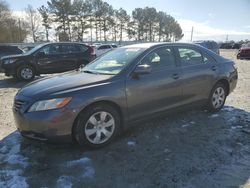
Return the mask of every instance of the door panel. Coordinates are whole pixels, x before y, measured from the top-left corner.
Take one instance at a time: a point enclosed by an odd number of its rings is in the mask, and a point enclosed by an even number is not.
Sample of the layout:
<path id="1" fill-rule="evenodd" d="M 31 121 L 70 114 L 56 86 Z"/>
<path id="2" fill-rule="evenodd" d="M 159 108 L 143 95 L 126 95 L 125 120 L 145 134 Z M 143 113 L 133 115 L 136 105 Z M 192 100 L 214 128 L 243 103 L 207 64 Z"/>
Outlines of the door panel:
<path id="1" fill-rule="evenodd" d="M 148 74 L 135 76 L 134 74 L 127 79 L 126 84 L 126 90 L 128 109 L 129 115 L 131 120 L 143 116 L 168 109 L 174 107 L 178 106 L 182 96 L 181 81 L 181 69 L 176 66 L 174 57 L 170 48 L 167 48 L 168 54 L 170 51 L 171 56 L 163 52 L 166 48 L 156 50 L 152 52 L 143 59 L 140 64 L 146 64 L 152 66 L 152 72 Z"/>
<path id="2" fill-rule="evenodd" d="M 48 45 L 39 50 L 37 54 L 35 56 L 35 60 L 39 69 L 41 73 L 50 73 L 59 72 L 62 70 L 63 66 L 61 62 L 63 61 L 63 56 L 62 58 L 60 48 L 62 47 L 58 44 L 52 44 Z M 39 53 L 43 53 L 43 55 L 39 55 Z"/>
<path id="3" fill-rule="evenodd" d="M 218 74 L 219 68 L 217 62 L 210 57 L 208 55 L 206 60 L 205 58 L 201 52 L 197 49 L 193 49 L 188 47 L 178 47 L 179 59 L 182 68 L 183 98 L 183 104 L 185 104 L 201 100 L 207 99 L 211 90 L 212 86 L 212 85 Z"/>

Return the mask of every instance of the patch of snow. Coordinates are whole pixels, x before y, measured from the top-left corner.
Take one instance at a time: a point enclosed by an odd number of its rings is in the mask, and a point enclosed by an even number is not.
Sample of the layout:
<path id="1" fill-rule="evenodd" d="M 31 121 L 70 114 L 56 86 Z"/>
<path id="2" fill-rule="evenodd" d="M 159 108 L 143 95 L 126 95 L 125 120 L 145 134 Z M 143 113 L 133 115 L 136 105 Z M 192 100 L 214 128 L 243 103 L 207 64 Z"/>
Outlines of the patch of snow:
<path id="1" fill-rule="evenodd" d="M 69 161 L 67 164 L 69 165 L 67 166 L 72 166 L 85 165 L 90 163 L 91 161 L 92 160 L 86 157 L 85 157 L 83 158 L 82 158 L 78 160 Z"/>
<path id="2" fill-rule="evenodd" d="M 233 109 L 235 108 L 227 106 L 225 107 L 221 110 L 231 112 L 235 110 Z"/>
<path id="3" fill-rule="evenodd" d="M 83 177 L 92 178 L 94 177 L 95 173 L 95 171 L 93 167 L 89 166 L 84 169 L 87 171 L 84 172 Z"/>
<path id="4" fill-rule="evenodd" d="M 27 188 L 29 187 L 26 181 L 26 178 L 22 176 L 23 171 L 19 169 L 20 170 L 0 170 L 0 177 L 4 177 L 4 180 L 0 179 L 0 185 L 1 187 L 16 188 Z"/>
<path id="5" fill-rule="evenodd" d="M 129 146 L 135 146 L 136 144 L 136 142 L 132 141 L 128 141 L 127 144 Z"/>
<path id="6" fill-rule="evenodd" d="M 157 135 L 155 135 L 155 138 L 157 139 L 161 138 Z"/>
<path id="7" fill-rule="evenodd" d="M 84 157 L 78 160 L 75 160 L 67 162 L 67 166 L 70 167 L 75 167 L 80 168 L 83 172 L 83 173 L 82 177 L 85 178 L 91 178 L 95 175 L 95 171 L 93 167 L 91 165 L 91 159 L 87 158 L 88 157 Z"/>
<path id="8" fill-rule="evenodd" d="M 242 129 L 244 127 L 242 126 L 232 126 L 231 129 Z"/>
<path id="9" fill-rule="evenodd" d="M 8 150 L 6 146 L 3 146 L 0 150 L 1 153 L 6 153 Z"/>
<path id="10" fill-rule="evenodd" d="M 10 149 L 9 154 L 10 155 L 16 154 L 20 152 L 20 144 L 14 144 L 12 148 Z"/>
<path id="11" fill-rule="evenodd" d="M 71 178 L 68 176 L 60 176 L 58 180 L 57 181 L 56 187 L 61 188 L 71 188 L 73 184 L 72 185 Z"/>
<path id="12" fill-rule="evenodd" d="M 193 121 L 191 121 L 190 124 L 195 124 L 195 122 Z"/>
<path id="13" fill-rule="evenodd" d="M 209 117 L 211 118 L 215 118 L 219 116 L 218 114 L 213 114 Z"/>
<path id="14" fill-rule="evenodd" d="M 169 153 L 170 151 L 170 150 L 166 148 L 165 150 L 164 148 L 164 153 Z"/>
<path id="15" fill-rule="evenodd" d="M 9 163 L 10 164 L 16 165 L 20 165 L 24 167 L 25 169 L 28 165 L 27 158 L 26 158 L 21 155 L 16 154 L 12 155 L 7 154 L 9 155 L 7 157 L 4 161 Z"/>
<path id="16" fill-rule="evenodd" d="M 182 129 L 183 128 L 190 126 L 189 124 L 186 124 L 182 125 Z"/>

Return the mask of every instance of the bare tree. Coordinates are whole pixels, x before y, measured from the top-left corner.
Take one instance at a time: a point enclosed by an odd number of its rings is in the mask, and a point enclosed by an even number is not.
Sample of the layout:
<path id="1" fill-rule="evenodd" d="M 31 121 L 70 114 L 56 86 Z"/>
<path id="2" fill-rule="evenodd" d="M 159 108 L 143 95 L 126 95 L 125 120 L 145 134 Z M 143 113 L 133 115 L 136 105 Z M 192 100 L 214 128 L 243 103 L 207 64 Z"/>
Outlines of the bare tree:
<path id="1" fill-rule="evenodd" d="M 27 18 L 29 25 L 28 23 L 28 28 L 30 33 L 32 36 L 34 42 L 37 42 L 39 36 L 37 35 L 38 33 L 39 27 L 40 17 L 37 11 L 30 5 L 29 4 L 25 10 L 26 14 L 26 18 Z"/>

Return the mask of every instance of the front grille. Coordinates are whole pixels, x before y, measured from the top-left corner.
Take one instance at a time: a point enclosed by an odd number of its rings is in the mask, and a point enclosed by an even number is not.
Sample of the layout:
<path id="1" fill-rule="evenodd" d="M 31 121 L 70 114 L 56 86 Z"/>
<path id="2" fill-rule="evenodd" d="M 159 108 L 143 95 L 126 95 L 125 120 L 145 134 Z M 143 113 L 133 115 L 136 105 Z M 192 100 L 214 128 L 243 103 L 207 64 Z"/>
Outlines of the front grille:
<path id="1" fill-rule="evenodd" d="M 22 106 L 26 104 L 26 102 L 21 100 L 15 100 L 14 102 L 14 106 L 13 107 L 15 111 L 19 111 L 22 107 Z"/>

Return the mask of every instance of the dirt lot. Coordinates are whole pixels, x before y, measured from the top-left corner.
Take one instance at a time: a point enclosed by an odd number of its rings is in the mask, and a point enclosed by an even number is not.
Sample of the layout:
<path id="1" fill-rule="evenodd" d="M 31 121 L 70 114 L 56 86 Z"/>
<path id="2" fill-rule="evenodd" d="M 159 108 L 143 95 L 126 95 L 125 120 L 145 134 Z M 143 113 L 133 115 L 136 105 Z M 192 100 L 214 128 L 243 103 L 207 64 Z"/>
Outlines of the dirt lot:
<path id="1" fill-rule="evenodd" d="M 228 98 L 224 109 L 216 114 L 210 114 L 201 110 L 177 113 L 173 115 L 154 119 L 134 126 L 125 133 L 113 143 L 102 149 L 92 151 L 73 145 L 52 145 L 23 139 L 15 130 L 11 109 L 13 97 L 17 91 L 24 83 L 19 83 L 0 74 L 0 150 L 0 187 L 107 187 L 142 188 L 151 187 L 206 187 L 210 188 L 221 187 L 250 187 L 250 69 L 250 61 L 244 60 L 237 60 L 239 79 L 237 88 Z M 235 50 L 225 50 L 220 53 L 227 58 L 235 59 Z"/>

